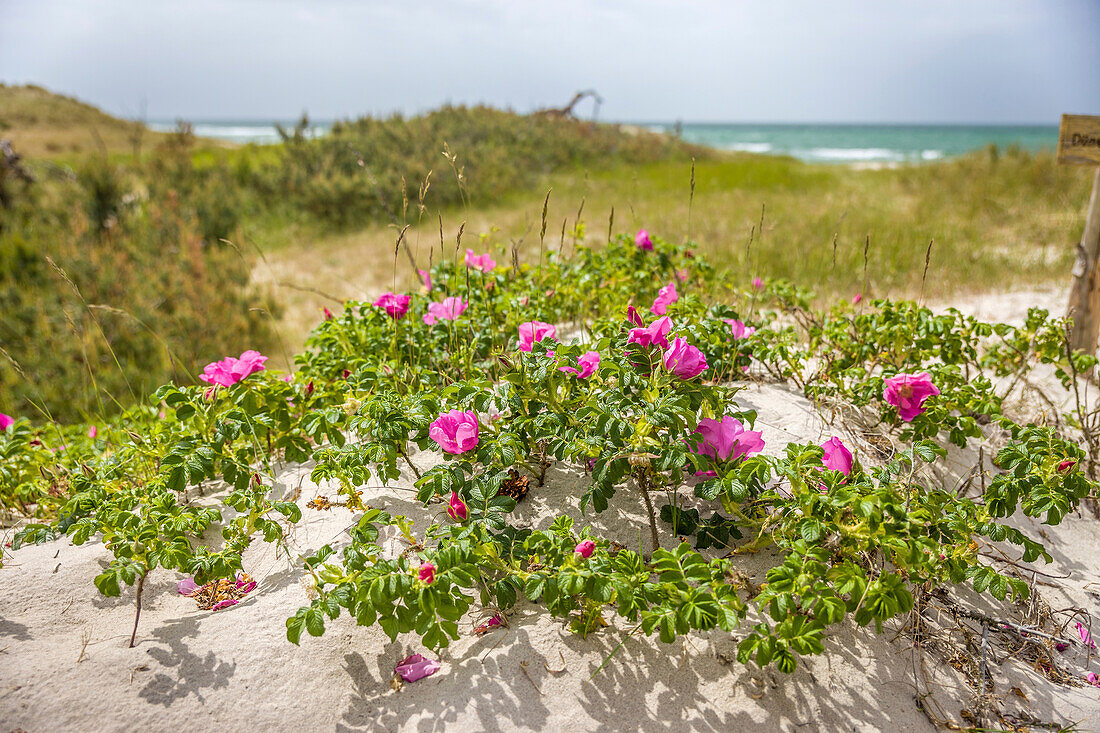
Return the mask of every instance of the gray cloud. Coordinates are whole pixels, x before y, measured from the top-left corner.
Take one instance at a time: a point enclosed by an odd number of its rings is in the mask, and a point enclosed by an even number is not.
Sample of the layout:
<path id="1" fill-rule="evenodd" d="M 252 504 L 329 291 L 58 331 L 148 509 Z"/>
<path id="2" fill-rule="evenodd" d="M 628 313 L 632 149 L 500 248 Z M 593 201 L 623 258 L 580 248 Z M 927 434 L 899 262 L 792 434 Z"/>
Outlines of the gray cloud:
<path id="1" fill-rule="evenodd" d="M 84 98 L 118 114 L 135 115 L 144 107 L 150 118 L 289 118 L 306 109 L 315 119 L 429 109 L 444 102 L 487 103 L 523 110 L 566 101 L 574 90 L 595 86 L 606 100 L 600 116 L 619 120 L 950 122 L 1055 122 L 1060 112 L 1100 113 L 1100 1 L 1047 2 L 1015 0 L 931 0 L 882 3 L 870 0 L 744 2 L 647 0 L 559 0 L 537 3 L 520 0 L 379 0 L 374 2 L 262 0 L 113 0 L 4 0 L 4 22 L 0 24 L 0 80 L 35 83 Z"/>

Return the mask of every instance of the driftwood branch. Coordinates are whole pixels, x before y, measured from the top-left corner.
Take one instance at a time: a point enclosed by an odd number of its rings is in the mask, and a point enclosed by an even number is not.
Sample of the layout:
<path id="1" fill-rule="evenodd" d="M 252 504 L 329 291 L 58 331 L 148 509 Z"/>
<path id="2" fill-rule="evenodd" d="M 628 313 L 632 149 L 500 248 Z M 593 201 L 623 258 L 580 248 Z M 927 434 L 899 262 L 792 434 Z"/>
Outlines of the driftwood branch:
<path id="1" fill-rule="evenodd" d="M 566 106 L 559 108 L 546 108 L 537 110 L 535 114 L 558 118 L 576 118 L 574 111 L 575 106 L 584 99 L 591 97 L 594 101 L 597 107 L 603 103 L 603 99 L 598 94 L 595 90 L 591 90 L 578 91 Z"/>

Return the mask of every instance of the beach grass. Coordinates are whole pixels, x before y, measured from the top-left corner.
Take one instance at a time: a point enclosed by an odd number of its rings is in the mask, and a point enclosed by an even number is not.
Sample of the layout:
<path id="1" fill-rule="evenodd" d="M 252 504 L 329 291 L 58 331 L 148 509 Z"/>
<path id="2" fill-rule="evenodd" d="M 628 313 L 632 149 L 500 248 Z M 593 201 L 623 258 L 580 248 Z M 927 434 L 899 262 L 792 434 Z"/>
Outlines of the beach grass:
<path id="1" fill-rule="evenodd" d="M 419 223 L 412 217 L 405 236 L 423 267 L 431 249 L 439 262 L 439 218 L 443 221 L 446 256 L 452 256 L 458 230 L 464 221 L 463 247 L 506 253 L 514 245 L 524 259 L 539 257 L 542 207 L 550 190 L 545 249 L 570 248 L 581 242 L 595 246 L 606 240 L 609 220 L 615 233 L 643 228 L 672 241 L 690 241 L 713 262 L 743 270 L 746 281 L 754 276 L 786 278 L 815 292 L 821 300 L 852 297 L 866 288 L 867 295 L 942 300 L 964 294 L 1048 286 L 1068 281 L 1089 191 L 1089 177 L 1075 168 L 1058 166 L 1051 155 L 987 150 L 949 161 L 880 169 L 807 164 L 786 157 L 736 154 L 694 163 L 695 193 L 691 193 L 692 163 L 663 162 L 638 166 L 620 165 L 602 170 L 571 170 L 544 177 L 540 186 L 483 206 L 431 208 Z M 296 346 L 316 320 L 321 307 L 345 298 L 363 298 L 386 288 L 409 288 L 416 282 L 406 257 L 392 257 L 397 228 L 387 223 L 331 233 L 303 223 L 272 228 L 256 220 L 243 229 L 253 245 L 266 250 L 266 261 L 256 265 L 256 278 L 274 286 L 277 299 L 285 304 L 285 336 Z M 574 237 L 579 211 L 585 234 Z"/>

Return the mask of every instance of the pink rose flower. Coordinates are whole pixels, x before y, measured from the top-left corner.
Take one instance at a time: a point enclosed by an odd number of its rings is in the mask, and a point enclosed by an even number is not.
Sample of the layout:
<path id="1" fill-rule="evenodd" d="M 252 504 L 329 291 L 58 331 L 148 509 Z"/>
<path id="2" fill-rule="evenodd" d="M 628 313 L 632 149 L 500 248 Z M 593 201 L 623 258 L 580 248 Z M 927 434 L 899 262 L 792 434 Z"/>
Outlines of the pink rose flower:
<path id="1" fill-rule="evenodd" d="M 659 316 L 663 316 L 667 311 L 667 307 L 673 303 L 677 302 L 679 297 L 674 283 L 671 283 L 661 288 L 658 295 L 650 309 L 652 313 Z"/>
<path id="2" fill-rule="evenodd" d="M 760 277 L 754 277 L 751 282 L 752 288 L 755 290 L 759 290 L 763 289 L 764 283 Z"/>
<path id="3" fill-rule="evenodd" d="M 413 654 L 403 660 L 395 666 L 395 673 L 401 676 L 405 682 L 414 682 L 431 675 L 438 671 L 441 667 L 440 663 L 434 660 L 425 659 L 421 654 Z"/>
<path id="4" fill-rule="evenodd" d="M 448 515 L 455 521 L 465 521 L 468 515 L 466 504 L 461 499 L 456 492 L 452 491 L 450 499 L 448 503 L 447 510 Z"/>
<path id="5" fill-rule="evenodd" d="M 645 326 L 645 324 L 634 305 L 629 305 L 627 311 L 627 320 L 635 326 L 640 328 Z"/>
<path id="6" fill-rule="evenodd" d="M 740 420 L 730 416 L 724 416 L 721 421 L 710 418 L 702 418 L 692 435 L 698 437 L 693 444 L 689 437 L 688 443 L 693 453 L 709 456 L 719 462 L 734 461 L 750 454 L 761 452 L 765 445 L 761 432 L 746 430 Z"/>
<path id="7" fill-rule="evenodd" d="M 478 256 L 470 249 L 466 249 L 465 264 L 467 268 L 477 269 L 485 273 L 491 272 L 496 267 L 496 263 L 488 253 Z"/>
<path id="8" fill-rule="evenodd" d="M 1095 687 L 1100 687 L 1100 677 L 1094 672 L 1089 672 L 1085 678 L 1087 682 L 1091 685 Z"/>
<path id="9" fill-rule="evenodd" d="M 642 229 L 637 232 L 635 239 L 636 248 L 647 251 L 653 251 L 654 246 L 646 229 Z"/>
<path id="10" fill-rule="evenodd" d="M 399 319 L 405 315 L 409 308 L 411 300 L 411 296 L 406 294 L 397 294 L 390 292 L 386 292 L 373 302 L 373 306 L 383 308 L 389 316 L 395 319 Z"/>
<path id="11" fill-rule="evenodd" d="M 240 358 L 226 357 L 220 361 L 207 364 L 199 378 L 203 381 L 217 385 L 228 387 L 240 381 L 251 374 L 265 369 L 264 362 L 269 358 L 252 349 L 241 354 Z"/>
<path id="12" fill-rule="evenodd" d="M 533 344 L 547 338 L 554 339 L 556 334 L 556 330 L 554 326 L 540 321 L 532 321 L 518 325 L 519 341 L 519 350 L 529 352 L 532 350 Z"/>
<path id="13" fill-rule="evenodd" d="M 87 435 L 89 438 L 94 439 L 97 437 L 98 433 L 97 427 L 93 424 L 89 429 Z"/>
<path id="14" fill-rule="evenodd" d="M 452 410 L 439 416 L 430 426 L 429 435 L 441 448 L 445 452 L 452 454 L 460 454 L 470 450 L 477 446 L 479 441 L 479 425 L 476 414 L 471 411 Z"/>
<path id="15" fill-rule="evenodd" d="M 858 293 L 853 296 L 852 300 L 852 304 L 859 304 L 861 301 L 863 296 L 862 293 Z"/>
<path id="16" fill-rule="evenodd" d="M 595 547 L 595 542 L 589 538 L 578 543 L 575 548 L 575 553 L 587 559 L 593 554 Z"/>
<path id="17" fill-rule="evenodd" d="M 425 562 L 420 566 L 418 576 L 421 581 L 428 585 L 433 584 L 435 577 L 435 566 L 429 562 Z"/>
<path id="18" fill-rule="evenodd" d="M 850 475 L 853 464 L 853 455 L 846 447 L 840 439 L 836 437 L 832 437 L 820 446 L 824 449 L 824 453 L 822 461 L 826 468 L 833 470 L 838 471 L 846 476 Z"/>
<path id="19" fill-rule="evenodd" d="M 6 430 L 14 424 L 15 420 L 14 418 L 6 414 L 0 413 L 0 431 Z"/>
<path id="20" fill-rule="evenodd" d="M 667 335 L 673 326 L 669 317 L 663 315 L 647 327 L 640 327 L 631 329 L 628 338 L 628 343 L 637 343 L 644 348 L 648 348 L 653 345 L 658 345 L 663 349 L 669 346 Z"/>
<path id="21" fill-rule="evenodd" d="M 730 326 L 732 335 L 735 340 L 749 337 L 756 332 L 756 327 L 746 326 L 740 319 L 722 319 L 726 324 Z"/>
<path id="22" fill-rule="evenodd" d="M 681 282 L 686 282 L 688 275 L 688 271 L 685 269 L 677 269 L 674 274 L 677 280 Z"/>
<path id="23" fill-rule="evenodd" d="M 422 269 L 417 269 L 418 276 L 420 277 L 423 287 L 427 292 L 431 292 L 433 288 L 430 272 Z"/>
<path id="24" fill-rule="evenodd" d="M 673 373 L 682 380 L 690 379 L 699 375 L 708 368 L 705 357 L 699 349 L 690 345 L 681 337 L 676 337 L 664 353 L 662 359 L 665 369 Z"/>
<path id="25" fill-rule="evenodd" d="M 334 318 L 332 311 L 328 307 L 323 307 L 324 320 L 328 321 Z"/>
<path id="26" fill-rule="evenodd" d="M 579 379 L 585 379 L 592 375 L 598 368 L 600 361 L 599 353 L 595 351 L 589 351 L 577 358 L 579 369 L 569 366 L 565 366 L 559 367 L 559 371 L 569 373 Z"/>
<path id="27" fill-rule="evenodd" d="M 428 309 L 428 313 L 423 316 L 423 322 L 429 325 L 433 325 L 439 320 L 455 320 L 468 308 L 468 304 L 464 299 L 453 297 L 447 297 L 441 302 L 434 302 L 429 304 Z"/>
<path id="28" fill-rule="evenodd" d="M 885 380 L 885 387 L 883 395 L 886 402 L 896 407 L 900 418 L 906 422 L 910 422 L 924 411 L 923 403 L 928 397 L 941 394 L 939 390 L 932 382 L 928 372 L 916 374 L 902 373 Z"/>

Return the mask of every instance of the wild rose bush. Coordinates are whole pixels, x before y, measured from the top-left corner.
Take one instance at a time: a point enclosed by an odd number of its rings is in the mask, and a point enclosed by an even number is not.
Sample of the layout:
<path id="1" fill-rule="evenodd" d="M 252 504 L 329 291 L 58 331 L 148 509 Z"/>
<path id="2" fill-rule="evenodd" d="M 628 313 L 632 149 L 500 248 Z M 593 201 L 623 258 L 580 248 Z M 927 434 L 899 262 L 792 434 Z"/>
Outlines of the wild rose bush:
<path id="1" fill-rule="evenodd" d="M 155 407 L 133 412 L 92 438 L 81 425 L 64 433 L 66 451 L 45 451 L 49 431 L 21 418 L 0 434 L 5 508 L 54 518 L 21 530 L 14 545 L 68 534 L 79 543 L 101 538 L 113 558 L 95 583 L 108 596 L 137 585 L 158 567 L 182 572 L 199 584 L 245 571 L 243 551 L 257 538 L 278 544 L 302 514 L 297 503 L 272 499 L 274 461 L 315 461 L 312 478 L 337 482 L 339 505 L 356 518 L 340 557 L 327 545 L 302 562 L 317 597 L 287 622 L 288 639 L 319 634 L 344 610 L 362 625 L 378 624 L 391 638 L 414 632 L 432 649 L 446 647 L 475 603 L 499 613 L 522 601 L 540 604 L 581 633 L 596 632 L 610 612 L 667 642 L 694 629 L 747 630 L 738 657 L 791 672 L 799 655 L 821 653 L 828 627 L 848 619 L 877 627 L 912 608 L 914 586 L 968 583 L 1001 599 L 1026 595 L 1028 584 L 979 561 L 975 537 L 1017 544 L 1026 563 L 1048 557 L 1040 543 L 1000 521 L 1019 511 L 1055 524 L 1093 491 L 1091 454 L 1054 425 L 1016 425 L 988 375 L 1024 374 L 1037 362 L 1057 363 L 1070 376 L 1089 364 L 1086 357 L 1058 352 L 1057 325 L 1038 315 L 1021 329 L 980 323 L 955 312 L 940 317 L 911 303 L 872 301 L 815 313 L 798 287 L 736 273 L 717 273 L 689 251 L 644 231 L 596 249 L 579 247 L 570 259 L 549 253 L 541 266 L 499 264 L 485 252 L 438 264 L 422 277 L 430 292 L 388 293 L 370 303 L 352 303 L 318 325 L 291 378 L 272 373 L 252 354 L 211 364 L 210 387 L 162 387 Z M 736 404 L 746 379 L 791 381 L 815 401 L 853 405 L 900 446 L 887 460 L 863 454 L 838 435 L 816 444 L 765 445 L 753 412 Z M 582 468 L 579 502 L 585 512 L 604 512 L 613 500 L 635 502 L 648 520 L 649 537 L 637 548 L 625 548 L 561 518 L 543 532 L 518 523 L 504 483 L 526 475 L 535 490 L 554 460 Z M 968 495 L 937 484 L 918 468 L 942 459 L 947 444 L 983 439 L 982 425 L 995 425 L 1007 436 L 995 455 L 999 473 Z M 408 520 L 362 502 L 362 488 L 373 479 L 386 483 L 411 474 L 419 502 L 445 506 L 421 535 L 413 537 Z M 759 589 L 738 574 L 737 556 L 773 546 L 781 558 Z M 214 480 L 225 482 L 222 507 L 194 507 L 187 493 Z M 386 526 L 398 528 L 413 549 L 387 559 L 378 538 Z M 442 462 L 421 473 L 410 458 L 414 450 L 439 452 Z M 219 524 L 225 543 L 216 549 L 202 544 L 202 531 Z"/>

